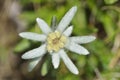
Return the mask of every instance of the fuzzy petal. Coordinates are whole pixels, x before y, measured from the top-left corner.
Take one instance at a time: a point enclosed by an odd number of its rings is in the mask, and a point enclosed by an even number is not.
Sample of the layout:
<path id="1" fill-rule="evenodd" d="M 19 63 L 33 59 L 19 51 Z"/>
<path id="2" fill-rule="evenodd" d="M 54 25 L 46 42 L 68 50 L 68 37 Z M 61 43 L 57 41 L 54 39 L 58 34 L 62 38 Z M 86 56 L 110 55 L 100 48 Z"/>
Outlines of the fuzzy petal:
<path id="1" fill-rule="evenodd" d="M 40 57 L 30 62 L 28 66 L 28 70 L 29 72 L 33 70 L 37 64 L 38 64 L 42 57 Z"/>
<path id="2" fill-rule="evenodd" d="M 46 52 L 46 44 L 43 44 L 43 45 L 35 49 L 29 51 L 22 55 L 22 59 L 31 59 L 39 57 L 45 54 Z"/>
<path id="3" fill-rule="evenodd" d="M 36 19 L 36 20 L 43 33 L 47 34 L 51 32 L 52 32 L 52 31 L 45 21 L 39 18 Z"/>
<path id="4" fill-rule="evenodd" d="M 64 46 L 71 51 L 76 53 L 85 55 L 89 54 L 88 50 L 81 46 L 71 41 L 68 41 L 70 42 L 66 44 L 68 45 Z"/>
<path id="5" fill-rule="evenodd" d="M 63 33 L 64 35 L 68 37 L 69 36 L 71 35 L 73 28 L 73 26 L 71 26 L 67 28 Z"/>
<path id="6" fill-rule="evenodd" d="M 70 40 L 76 43 L 82 44 L 91 42 L 95 40 L 97 38 L 93 36 L 79 36 L 77 37 L 70 37 Z"/>
<path id="7" fill-rule="evenodd" d="M 38 41 L 42 41 L 42 42 L 46 40 L 46 35 L 42 34 L 40 34 L 29 32 L 23 32 L 18 35 L 20 36 L 27 39 Z"/>
<path id="8" fill-rule="evenodd" d="M 59 66 L 60 62 L 60 58 L 58 53 L 52 53 L 52 63 L 55 69 L 57 69 Z"/>
<path id="9" fill-rule="evenodd" d="M 71 8 L 65 15 L 61 20 L 59 24 L 58 25 L 57 30 L 61 32 L 61 34 L 70 23 L 75 14 L 77 10 L 77 7 L 75 6 Z"/>
<path id="10" fill-rule="evenodd" d="M 72 73 L 77 74 L 79 73 L 77 68 L 76 67 L 67 55 L 64 50 L 61 50 L 60 52 L 60 56 L 64 62 L 66 66 Z"/>

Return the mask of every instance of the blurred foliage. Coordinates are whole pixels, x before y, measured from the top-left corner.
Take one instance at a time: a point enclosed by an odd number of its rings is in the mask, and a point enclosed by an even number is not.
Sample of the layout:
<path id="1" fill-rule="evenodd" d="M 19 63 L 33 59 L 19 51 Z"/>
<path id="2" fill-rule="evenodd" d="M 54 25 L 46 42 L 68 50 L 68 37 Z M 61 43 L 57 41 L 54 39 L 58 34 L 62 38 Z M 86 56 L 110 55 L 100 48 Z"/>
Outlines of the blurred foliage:
<path id="1" fill-rule="evenodd" d="M 27 24 L 27 31 L 41 33 L 36 22 L 36 18 L 39 17 L 43 19 L 50 25 L 51 21 L 51 19 L 54 15 L 57 17 L 58 23 L 62 17 L 65 13 L 70 8 L 75 5 L 79 8 L 76 14 L 71 23 L 74 27 L 74 31 L 73 31 L 72 35 L 80 36 L 87 35 L 94 35 L 98 38 L 96 40 L 83 46 L 87 48 L 90 52 L 90 54 L 86 56 L 80 55 L 75 54 L 71 52 L 67 52 L 69 56 L 75 64 L 79 70 L 80 74 L 78 75 L 74 75 L 68 71 L 61 59 L 61 63 L 60 66 L 57 70 L 53 69 L 53 65 L 48 65 L 44 63 L 42 68 L 41 69 L 42 73 L 39 73 L 39 75 L 43 75 L 46 77 L 45 80 L 49 80 L 50 76 L 52 80 L 120 80 L 120 60 L 119 62 L 120 56 L 120 1 L 118 0 L 21 0 L 20 2 L 22 6 L 23 10 L 21 15 L 20 16 L 21 19 L 24 19 Z M 27 50 L 37 47 L 38 45 L 34 47 L 30 45 L 34 45 L 38 43 L 22 39 L 17 45 L 15 49 L 16 54 L 17 53 L 22 53 L 26 51 Z M 48 70 L 46 66 L 51 66 Z M 49 58 L 49 63 L 52 64 Z"/>

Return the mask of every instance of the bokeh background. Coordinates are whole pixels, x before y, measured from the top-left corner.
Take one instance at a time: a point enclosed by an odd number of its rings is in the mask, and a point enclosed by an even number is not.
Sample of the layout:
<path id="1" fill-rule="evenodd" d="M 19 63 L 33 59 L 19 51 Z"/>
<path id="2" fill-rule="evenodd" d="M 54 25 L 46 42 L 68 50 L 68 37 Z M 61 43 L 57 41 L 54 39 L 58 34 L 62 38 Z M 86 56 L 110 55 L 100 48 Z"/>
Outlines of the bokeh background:
<path id="1" fill-rule="evenodd" d="M 120 0 L 0 0 L 0 80 L 120 80 Z M 24 39 L 18 36 L 19 33 L 24 31 L 28 31 L 32 32 L 41 33 L 41 31 L 38 27 L 37 23 L 36 22 L 36 18 L 39 17 L 43 19 L 50 25 L 51 23 L 51 18 L 54 16 L 58 17 L 57 18 L 57 22 L 59 22 L 63 15 L 74 5 L 78 6 L 78 10 L 76 14 L 71 23 L 73 26 L 74 24 L 74 29 L 72 35 L 77 36 L 89 35 L 93 35 L 97 37 L 98 38 L 94 41 L 90 43 L 83 45 L 83 46 L 89 50 L 90 54 L 86 56 L 84 55 L 79 55 L 68 51 L 67 53 L 79 70 L 79 75 L 75 75 L 70 72 L 69 71 L 61 60 L 61 61 L 60 65 L 58 69 L 54 69 L 52 65 L 50 56 L 49 56 L 39 64 L 36 67 L 32 72 L 28 72 L 27 68 L 28 66 L 29 60 L 23 60 L 21 59 L 21 55 L 25 52 L 34 48 L 38 47 L 41 43 Z"/>

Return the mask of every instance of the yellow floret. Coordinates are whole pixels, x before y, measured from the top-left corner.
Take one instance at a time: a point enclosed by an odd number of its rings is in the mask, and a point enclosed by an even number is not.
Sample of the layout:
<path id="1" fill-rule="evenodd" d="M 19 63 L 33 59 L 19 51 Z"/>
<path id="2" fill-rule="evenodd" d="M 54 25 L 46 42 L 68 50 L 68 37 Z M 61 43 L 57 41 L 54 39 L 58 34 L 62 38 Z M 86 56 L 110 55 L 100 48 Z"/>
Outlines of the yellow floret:
<path id="1" fill-rule="evenodd" d="M 60 49 L 64 47 L 66 40 L 67 40 L 65 36 L 60 34 L 58 31 L 54 31 L 56 32 L 53 32 L 48 35 L 47 42 L 47 48 L 48 52 L 52 52 L 50 51 L 54 52 L 52 51 L 57 52 L 60 50 Z"/>

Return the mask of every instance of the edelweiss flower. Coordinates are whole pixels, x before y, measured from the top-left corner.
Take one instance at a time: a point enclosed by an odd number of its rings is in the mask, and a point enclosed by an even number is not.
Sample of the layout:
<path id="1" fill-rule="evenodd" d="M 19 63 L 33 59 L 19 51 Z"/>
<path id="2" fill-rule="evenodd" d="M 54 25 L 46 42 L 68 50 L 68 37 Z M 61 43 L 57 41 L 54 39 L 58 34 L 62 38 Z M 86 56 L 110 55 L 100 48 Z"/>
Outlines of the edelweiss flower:
<path id="1" fill-rule="evenodd" d="M 47 24 L 45 21 L 39 18 L 36 19 L 37 22 L 43 33 L 44 34 L 40 34 L 29 32 L 23 32 L 19 34 L 21 37 L 32 40 L 43 42 L 43 44 L 39 47 L 35 49 L 29 51 L 22 55 L 22 58 L 25 59 L 34 59 L 35 57 L 35 60 L 30 63 L 30 70 L 32 70 L 38 63 L 41 59 L 47 52 L 51 54 L 52 59 L 52 63 L 55 69 L 59 67 L 60 62 L 60 58 L 62 59 L 66 66 L 72 73 L 77 74 L 79 73 L 78 69 L 76 67 L 67 55 L 64 49 L 64 48 L 69 50 L 78 54 L 81 54 L 86 55 L 90 53 L 85 49 L 85 48 L 80 45 L 81 44 L 88 43 L 96 39 L 95 38 L 94 36 L 84 36 L 70 37 L 71 34 L 73 29 L 73 26 L 70 26 L 68 27 L 69 24 L 76 12 L 77 8 L 76 6 L 75 6 L 71 8 L 65 15 L 61 20 L 59 24 L 57 26 L 56 30 L 52 30 Z"/>

